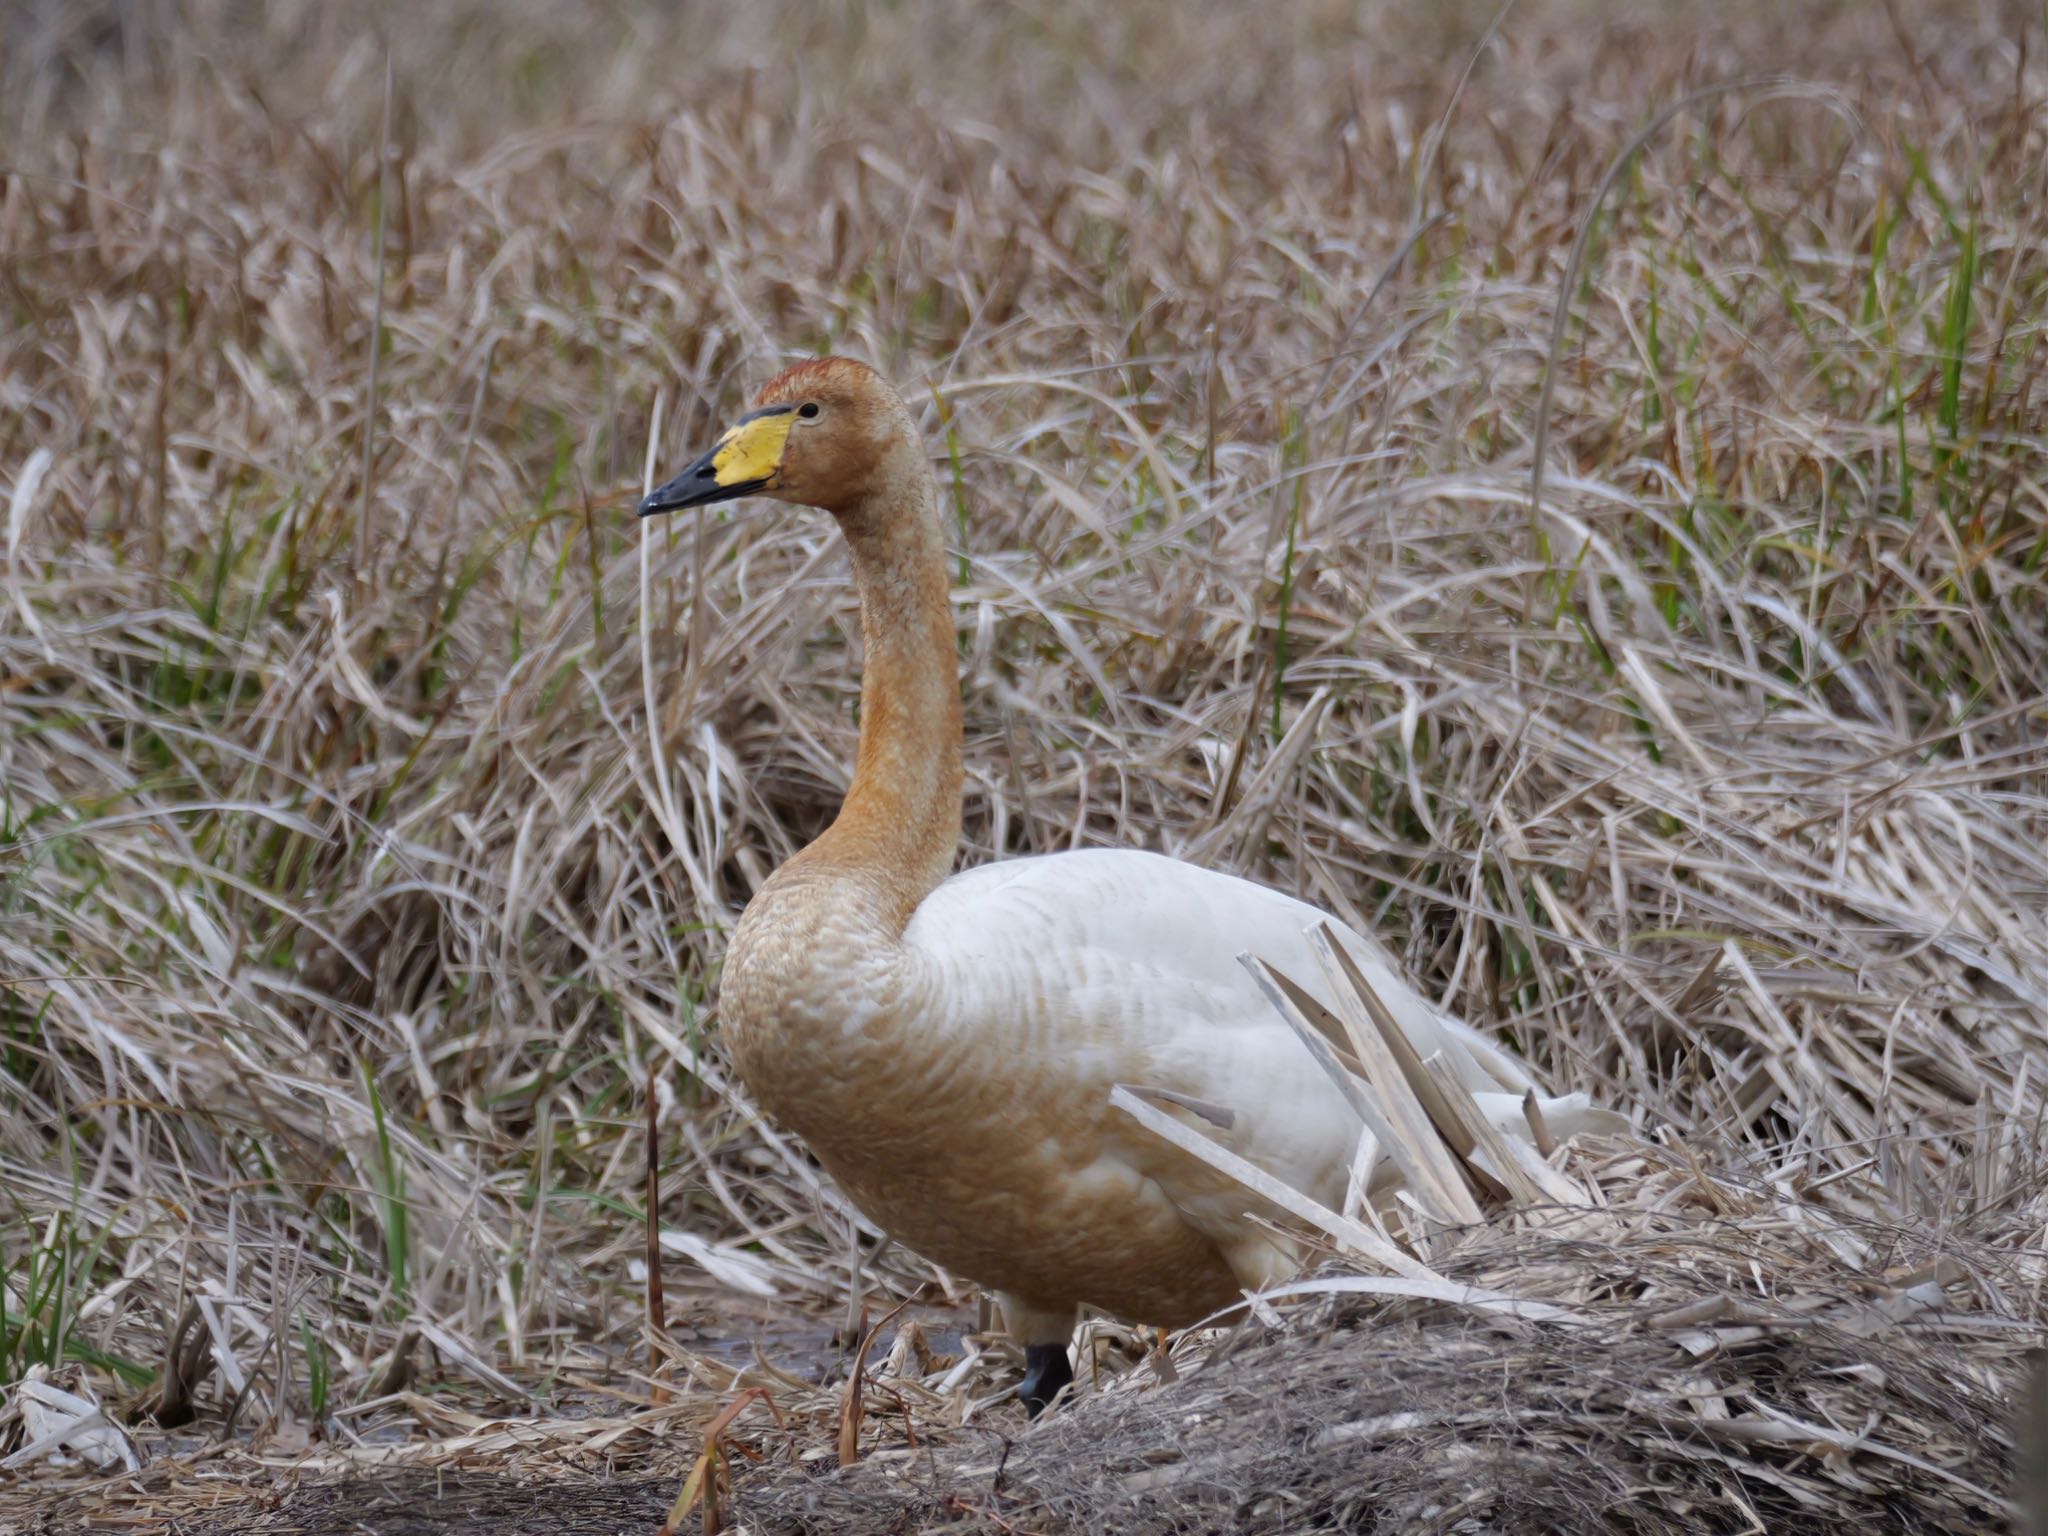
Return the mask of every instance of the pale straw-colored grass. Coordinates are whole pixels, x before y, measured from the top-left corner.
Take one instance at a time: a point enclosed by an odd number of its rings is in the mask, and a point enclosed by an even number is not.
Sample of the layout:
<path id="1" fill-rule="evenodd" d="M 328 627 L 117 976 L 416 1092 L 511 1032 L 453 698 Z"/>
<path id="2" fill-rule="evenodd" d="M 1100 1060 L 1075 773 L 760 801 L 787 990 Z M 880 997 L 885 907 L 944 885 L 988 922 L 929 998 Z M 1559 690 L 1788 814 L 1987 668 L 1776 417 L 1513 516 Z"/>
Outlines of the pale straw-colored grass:
<path id="1" fill-rule="evenodd" d="M 672 467 L 785 358 L 829 347 L 874 361 L 920 411 L 958 530 L 956 604 L 968 725 L 968 859 L 1097 843 L 1159 847 L 1276 883 L 1383 937 L 1432 996 L 1512 1039 L 1552 1079 L 1627 1112 L 1653 1147 L 1828 1215 L 2011 1260 L 1967 1269 L 1950 1300 L 2032 1327 L 2040 1315 L 2041 1118 L 2048 1075 L 2048 493 L 2042 16 L 2021 4 L 1443 7 L 1285 5 L 1254 27 L 1230 5 L 1108 7 L 609 9 L 567 21 L 548 7 L 5 7 L 0 213 L 0 512 L 0 1377 L 70 1360 L 113 1397 L 145 1386 L 190 1302 L 211 1337 L 198 1429 L 329 1420 L 329 1435 L 440 1428 L 403 1408 L 336 1422 L 399 1340 L 420 1338 L 418 1369 L 473 1386 L 640 1364 L 641 1084 L 660 1068 L 671 1295 L 713 1316 L 734 1285 L 840 1308 L 854 1249 L 876 1296 L 935 1278 L 866 1229 L 730 1077 L 711 1005 L 724 934 L 755 883 L 831 816 L 851 764 L 858 652 L 843 554 L 825 518 L 758 506 L 640 529 L 628 513 L 646 459 Z M 375 409 L 370 413 L 384 37 L 395 63 Z"/>

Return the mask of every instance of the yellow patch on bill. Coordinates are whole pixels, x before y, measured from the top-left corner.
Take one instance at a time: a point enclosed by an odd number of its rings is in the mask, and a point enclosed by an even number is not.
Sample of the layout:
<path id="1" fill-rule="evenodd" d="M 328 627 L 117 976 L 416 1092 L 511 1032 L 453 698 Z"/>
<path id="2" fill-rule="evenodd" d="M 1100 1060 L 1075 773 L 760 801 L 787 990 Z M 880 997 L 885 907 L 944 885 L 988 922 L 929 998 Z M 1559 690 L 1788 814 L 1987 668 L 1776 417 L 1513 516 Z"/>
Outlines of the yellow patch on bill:
<path id="1" fill-rule="evenodd" d="M 793 413 L 777 412 L 737 423 L 722 436 L 712 459 L 716 481 L 722 487 L 767 480 L 777 471 L 794 419 Z"/>

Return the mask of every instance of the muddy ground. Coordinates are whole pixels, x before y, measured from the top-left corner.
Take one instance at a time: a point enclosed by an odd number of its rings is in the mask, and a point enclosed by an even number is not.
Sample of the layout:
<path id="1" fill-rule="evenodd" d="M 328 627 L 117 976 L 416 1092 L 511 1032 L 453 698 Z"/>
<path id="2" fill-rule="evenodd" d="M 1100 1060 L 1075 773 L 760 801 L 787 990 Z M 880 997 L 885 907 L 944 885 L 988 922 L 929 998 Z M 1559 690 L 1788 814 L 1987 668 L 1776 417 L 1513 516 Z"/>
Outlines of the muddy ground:
<path id="1" fill-rule="evenodd" d="M 397 1536 L 628 1536 L 646 1536 L 659 1528 L 676 1496 L 681 1479 L 640 1477 L 615 1480 L 544 1481 L 492 1473 L 468 1472 L 438 1476 L 430 1472 L 411 1472 L 383 1481 L 353 1480 L 315 1484 L 276 1498 L 267 1508 L 251 1505 L 227 1517 L 176 1521 L 166 1536 Z"/>

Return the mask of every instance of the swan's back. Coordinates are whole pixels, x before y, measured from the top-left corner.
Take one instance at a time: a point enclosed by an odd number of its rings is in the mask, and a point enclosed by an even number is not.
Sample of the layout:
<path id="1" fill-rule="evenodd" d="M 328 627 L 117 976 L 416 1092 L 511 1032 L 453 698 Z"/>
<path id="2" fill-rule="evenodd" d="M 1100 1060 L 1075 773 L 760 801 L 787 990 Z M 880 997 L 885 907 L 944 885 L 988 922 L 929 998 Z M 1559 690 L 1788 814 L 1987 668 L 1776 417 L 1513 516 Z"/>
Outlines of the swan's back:
<path id="1" fill-rule="evenodd" d="M 1257 883 L 1156 854 L 1133 850 L 1091 849 L 1002 861 L 956 874 L 932 891 L 911 919 L 903 941 L 953 970 L 962 996 L 976 992 L 975 973 L 1044 975 L 1050 986 L 1064 970 L 1077 997 L 1112 986 L 1135 998 L 1143 986 L 1165 984 L 1183 997 L 1188 1009 L 1167 1027 L 1216 1046 L 1220 1034 L 1248 1033 L 1287 1057 L 1310 1060 L 1272 1010 L 1238 959 L 1246 954 L 1268 961 L 1330 1007 L 1332 1001 L 1308 936 L 1313 925 L 1327 923 L 1423 1055 L 1454 1037 L 1484 1071 L 1467 1083 L 1476 1090 L 1522 1091 L 1537 1084 L 1521 1061 L 1489 1038 L 1435 1007 L 1399 976 L 1381 948 L 1307 903 Z"/>

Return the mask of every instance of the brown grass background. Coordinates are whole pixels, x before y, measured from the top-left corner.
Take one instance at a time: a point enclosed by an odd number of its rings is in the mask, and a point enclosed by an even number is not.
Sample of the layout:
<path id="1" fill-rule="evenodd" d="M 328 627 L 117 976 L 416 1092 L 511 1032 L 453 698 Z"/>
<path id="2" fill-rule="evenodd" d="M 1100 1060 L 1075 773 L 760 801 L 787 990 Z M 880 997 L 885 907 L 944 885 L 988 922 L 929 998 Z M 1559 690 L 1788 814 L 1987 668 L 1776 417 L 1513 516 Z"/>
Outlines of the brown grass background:
<path id="1" fill-rule="evenodd" d="M 637 1356 L 642 1084 L 660 1076 L 663 1225 L 695 1236 L 670 1288 L 712 1304 L 735 1275 L 785 1299 L 838 1305 L 854 1246 L 883 1291 L 932 1278 L 914 1256 L 882 1248 L 724 1071 L 712 1002 L 723 937 L 754 884 L 832 815 L 851 763 L 859 650 L 843 555 L 825 519 L 758 507 L 641 529 L 628 514 L 646 461 L 672 468 L 783 361 L 827 348 L 873 361 L 920 411 L 956 521 L 970 859 L 1103 842 L 1165 849 L 1275 883 L 1379 933 L 1428 992 L 1635 1119 L 1645 1139 L 1918 1245 L 1990 1244 L 1972 1303 L 2019 1324 L 2039 1319 L 2048 947 L 2048 465 L 2044 450 L 2044 14 L 2024 3 L 1352 5 L 715 6 L 9 4 L 0 83 L 0 1378 L 68 1360 L 114 1396 L 148 1381 L 189 1298 L 206 1296 L 217 1368 L 196 1402 L 203 1424 L 317 1421 L 418 1325 L 522 1381 Z"/>

